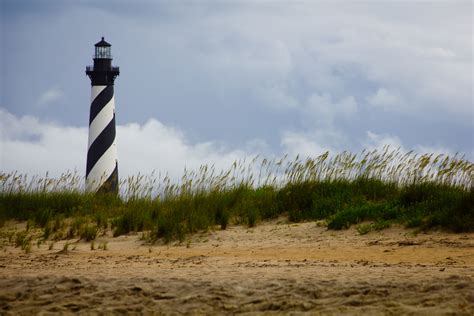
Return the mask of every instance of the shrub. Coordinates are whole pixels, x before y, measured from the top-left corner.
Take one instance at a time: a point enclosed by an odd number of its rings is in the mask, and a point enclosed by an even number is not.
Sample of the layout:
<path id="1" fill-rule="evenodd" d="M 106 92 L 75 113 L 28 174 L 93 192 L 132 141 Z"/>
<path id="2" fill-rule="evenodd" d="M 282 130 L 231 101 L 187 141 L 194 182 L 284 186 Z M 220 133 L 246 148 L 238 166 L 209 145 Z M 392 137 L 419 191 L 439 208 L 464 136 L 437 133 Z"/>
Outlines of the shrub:
<path id="1" fill-rule="evenodd" d="M 0 226 L 9 219 L 28 221 L 28 228 L 35 226 L 43 227 L 45 239 L 54 233 L 56 238 L 64 238 L 65 219 L 74 218 L 66 237 L 83 236 L 94 236 L 88 230 L 106 229 L 110 221 L 115 236 L 134 231 L 150 231 L 151 236 L 169 241 L 176 239 L 183 240 L 184 236 L 217 225 L 224 229 L 232 222 L 254 226 L 262 219 L 274 218 L 285 213 L 291 222 L 326 219 L 330 229 L 342 229 L 365 220 L 374 221 L 369 225 L 360 225 L 360 231 L 365 232 L 397 222 L 410 227 L 432 228 L 440 227 L 457 232 L 474 231 L 473 163 L 459 156 L 406 153 L 386 147 L 381 151 L 364 151 L 357 155 L 345 152 L 335 155 L 323 154 L 317 157 L 289 160 L 285 157 L 279 161 L 255 158 L 248 166 L 244 161 L 236 161 L 227 171 L 217 172 L 213 166 L 202 166 L 196 171 L 185 171 L 183 177 L 174 184 L 168 176 L 155 179 L 142 176 L 130 177 L 121 182 L 122 195 L 85 193 L 82 186 L 83 180 L 74 173 L 67 173 L 56 179 L 46 177 L 29 179 L 26 175 L 0 173 Z"/>
<path id="2" fill-rule="evenodd" d="M 83 226 L 79 234 L 81 239 L 82 239 L 88 242 L 91 241 L 95 240 L 97 236 L 98 230 L 97 226 L 93 226 L 87 225 L 89 226 Z"/>

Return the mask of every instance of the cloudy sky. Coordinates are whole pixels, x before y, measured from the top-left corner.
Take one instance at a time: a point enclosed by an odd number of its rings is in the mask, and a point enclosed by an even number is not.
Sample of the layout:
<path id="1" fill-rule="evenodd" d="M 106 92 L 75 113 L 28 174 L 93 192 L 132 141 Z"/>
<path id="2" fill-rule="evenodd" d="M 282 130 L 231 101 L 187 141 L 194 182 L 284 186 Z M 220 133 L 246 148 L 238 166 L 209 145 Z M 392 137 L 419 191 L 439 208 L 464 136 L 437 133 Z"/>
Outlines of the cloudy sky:
<path id="1" fill-rule="evenodd" d="M 92 64 L 93 45 L 103 36 L 112 44 L 113 62 L 121 71 L 115 85 L 118 130 L 117 135 L 120 174 L 149 173 L 153 170 L 178 174 L 187 166 L 192 168 L 204 163 L 215 163 L 219 166 L 229 166 L 233 160 L 260 154 L 267 157 L 280 157 L 285 154 L 316 155 L 326 150 L 355 152 L 388 144 L 410 150 L 465 154 L 470 160 L 474 158 L 473 59 L 473 5 L 471 1 L 226 1 L 113 1 L 0 0 L 0 170 L 34 174 L 55 174 L 74 169 L 81 173 L 85 170 L 90 93 L 90 82 L 85 73 L 85 66 Z"/>

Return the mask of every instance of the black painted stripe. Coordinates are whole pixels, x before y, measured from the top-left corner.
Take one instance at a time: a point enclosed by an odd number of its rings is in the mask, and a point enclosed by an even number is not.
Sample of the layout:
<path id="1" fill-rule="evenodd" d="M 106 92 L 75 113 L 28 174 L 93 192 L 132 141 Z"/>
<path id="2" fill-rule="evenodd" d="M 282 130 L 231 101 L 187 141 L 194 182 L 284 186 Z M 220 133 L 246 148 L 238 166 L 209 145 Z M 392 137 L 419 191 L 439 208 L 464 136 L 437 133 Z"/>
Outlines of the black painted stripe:
<path id="1" fill-rule="evenodd" d="M 94 166 L 97 162 L 107 150 L 113 143 L 116 135 L 115 122 L 115 113 L 113 118 L 105 128 L 94 141 L 91 145 L 88 150 L 87 158 L 86 177 L 87 177 Z"/>
<path id="2" fill-rule="evenodd" d="M 106 181 L 100 187 L 97 192 L 100 193 L 118 193 L 118 165 L 116 161 L 116 165 L 113 171 Z"/>
<path id="3" fill-rule="evenodd" d="M 98 94 L 96 98 L 92 101 L 90 111 L 90 118 L 89 125 L 91 124 L 94 119 L 99 113 L 109 102 L 112 98 L 114 94 L 114 92 L 113 85 L 108 85 Z"/>

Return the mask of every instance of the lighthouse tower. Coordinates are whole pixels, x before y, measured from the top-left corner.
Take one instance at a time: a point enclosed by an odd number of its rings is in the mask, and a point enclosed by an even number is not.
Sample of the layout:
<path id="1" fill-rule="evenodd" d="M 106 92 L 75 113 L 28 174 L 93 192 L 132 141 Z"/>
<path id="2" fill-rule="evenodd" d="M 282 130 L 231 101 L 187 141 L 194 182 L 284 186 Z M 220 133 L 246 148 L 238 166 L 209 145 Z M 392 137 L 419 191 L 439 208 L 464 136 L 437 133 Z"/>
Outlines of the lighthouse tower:
<path id="1" fill-rule="evenodd" d="M 115 113 L 114 92 L 114 80 L 119 74 L 119 67 L 112 67 L 111 45 L 105 41 L 103 36 L 101 41 L 95 44 L 95 53 L 93 66 L 86 66 L 86 73 L 90 78 L 92 87 L 89 126 L 89 131 L 86 174 L 86 190 L 91 192 L 118 193 L 118 169 L 116 139 Z"/>

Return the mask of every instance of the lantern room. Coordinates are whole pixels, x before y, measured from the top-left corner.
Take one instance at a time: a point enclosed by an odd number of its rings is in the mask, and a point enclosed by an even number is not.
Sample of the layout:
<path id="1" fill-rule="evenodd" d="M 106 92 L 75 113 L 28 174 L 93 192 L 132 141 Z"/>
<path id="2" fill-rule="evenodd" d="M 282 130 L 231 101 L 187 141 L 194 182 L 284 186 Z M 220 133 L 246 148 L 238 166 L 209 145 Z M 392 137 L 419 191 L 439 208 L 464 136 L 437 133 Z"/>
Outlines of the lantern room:
<path id="1" fill-rule="evenodd" d="M 95 44 L 95 54 L 94 58 L 97 59 L 112 59 L 111 50 L 111 44 L 107 43 L 104 39 L 104 37 L 102 37 L 101 41 Z"/>
<path id="2" fill-rule="evenodd" d="M 104 40 L 104 37 L 102 37 L 101 41 L 95 44 L 95 54 L 93 58 L 93 66 L 86 66 L 86 74 L 91 78 L 91 82 L 92 86 L 99 85 L 113 85 L 115 79 L 119 74 L 119 67 L 112 66 L 111 44 L 110 44 Z"/>

